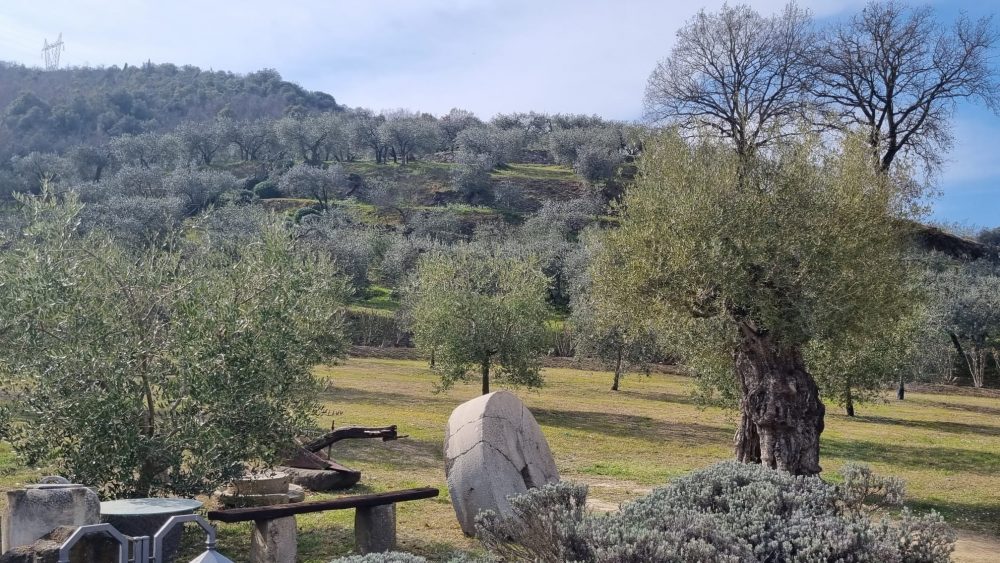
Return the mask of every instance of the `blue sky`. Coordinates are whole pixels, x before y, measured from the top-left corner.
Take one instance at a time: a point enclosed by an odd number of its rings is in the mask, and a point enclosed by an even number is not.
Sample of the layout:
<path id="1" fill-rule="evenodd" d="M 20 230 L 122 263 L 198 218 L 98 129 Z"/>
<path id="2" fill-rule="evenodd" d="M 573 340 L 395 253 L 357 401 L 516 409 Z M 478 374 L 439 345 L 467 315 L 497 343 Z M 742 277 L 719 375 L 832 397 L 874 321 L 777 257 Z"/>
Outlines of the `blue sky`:
<path id="1" fill-rule="evenodd" d="M 668 53 L 676 30 L 700 7 L 717 8 L 722 1 L 687 2 L 668 0 L 416 0 L 396 2 L 298 0 L 290 5 L 273 0 L 49 0 L 45 1 L 4 0 L 0 6 L 0 58 L 38 66 L 42 42 L 62 32 L 67 46 L 62 63 L 72 65 L 137 64 L 148 60 L 243 72 L 269 67 L 307 88 L 330 92 L 342 104 L 383 109 L 405 107 L 440 114 L 458 106 L 488 117 L 499 112 L 527 110 L 596 114 L 620 120 L 640 117 L 644 84 L 656 61 Z M 942 194 L 934 203 L 933 220 L 970 226 L 1000 226 L 1000 117 L 975 106 L 961 106 L 954 122 L 955 146 L 938 181 Z M 972 16 L 1000 13 L 1000 0 L 932 0 L 942 19 L 952 20 L 962 9 Z M 863 0 L 800 0 L 821 19 L 842 17 L 863 7 Z M 753 0 L 749 3 L 765 14 L 781 8 L 784 0 Z"/>

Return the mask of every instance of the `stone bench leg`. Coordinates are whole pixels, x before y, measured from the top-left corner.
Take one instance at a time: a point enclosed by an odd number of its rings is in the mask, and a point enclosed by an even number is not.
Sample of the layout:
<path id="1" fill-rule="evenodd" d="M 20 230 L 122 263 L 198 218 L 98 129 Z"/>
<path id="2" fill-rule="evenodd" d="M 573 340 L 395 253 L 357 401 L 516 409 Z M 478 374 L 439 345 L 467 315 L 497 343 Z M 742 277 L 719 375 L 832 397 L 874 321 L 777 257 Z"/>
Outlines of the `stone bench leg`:
<path id="1" fill-rule="evenodd" d="M 254 522 L 254 529 L 252 533 L 250 556 L 250 563 L 295 563 L 297 554 L 297 531 L 296 520 L 293 515 L 276 519 Z"/>
<path id="2" fill-rule="evenodd" d="M 360 508 L 356 508 L 355 519 L 355 530 L 356 550 L 361 554 L 392 551 L 396 544 L 396 513 L 395 504 L 384 505 Z"/>

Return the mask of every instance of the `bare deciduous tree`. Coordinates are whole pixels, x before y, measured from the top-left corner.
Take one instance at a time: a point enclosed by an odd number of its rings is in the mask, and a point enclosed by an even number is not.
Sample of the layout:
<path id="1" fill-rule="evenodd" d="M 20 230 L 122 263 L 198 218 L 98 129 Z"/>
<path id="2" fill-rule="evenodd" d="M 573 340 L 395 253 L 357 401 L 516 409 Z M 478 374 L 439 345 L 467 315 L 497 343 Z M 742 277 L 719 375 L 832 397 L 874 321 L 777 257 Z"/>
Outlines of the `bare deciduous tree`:
<path id="1" fill-rule="evenodd" d="M 931 8 L 910 8 L 890 0 L 885 2 L 871 2 L 860 14 L 828 31 L 815 53 L 815 65 L 819 71 L 815 93 L 819 101 L 832 109 L 842 125 L 863 127 L 869 132 L 871 145 L 878 156 L 881 169 L 887 172 L 899 154 L 912 154 L 931 170 L 940 164 L 940 154 L 951 145 L 949 122 L 958 100 L 974 98 L 996 109 L 1000 93 L 997 72 L 990 55 L 1000 39 L 989 17 L 973 21 L 963 15 L 949 28 L 939 25 Z"/>
<path id="2" fill-rule="evenodd" d="M 764 17 L 746 5 L 725 6 L 717 13 L 700 12 L 678 32 L 677 41 L 669 57 L 659 63 L 649 78 L 646 91 L 646 114 L 651 121 L 673 123 L 687 129 L 707 129 L 732 142 L 740 157 L 748 157 L 761 148 L 791 133 L 791 126 L 809 107 L 809 93 L 814 72 L 809 64 L 808 49 L 813 36 L 810 14 L 790 3 L 779 15 Z"/>

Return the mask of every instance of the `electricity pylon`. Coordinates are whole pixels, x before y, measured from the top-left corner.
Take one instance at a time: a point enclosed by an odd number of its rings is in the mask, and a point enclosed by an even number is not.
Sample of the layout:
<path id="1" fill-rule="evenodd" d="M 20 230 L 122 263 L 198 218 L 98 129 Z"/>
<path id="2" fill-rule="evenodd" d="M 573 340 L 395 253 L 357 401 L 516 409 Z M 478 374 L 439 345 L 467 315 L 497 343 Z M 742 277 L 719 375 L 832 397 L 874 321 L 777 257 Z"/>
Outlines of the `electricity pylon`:
<path id="1" fill-rule="evenodd" d="M 54 70 L 58 69 L 61 52 L 65 49 L 61 34 L 60 32 L 57 41 L 51 44 L 46 39 L 43 44 L 42 53 L 45 63 L 46 70 Z"/>

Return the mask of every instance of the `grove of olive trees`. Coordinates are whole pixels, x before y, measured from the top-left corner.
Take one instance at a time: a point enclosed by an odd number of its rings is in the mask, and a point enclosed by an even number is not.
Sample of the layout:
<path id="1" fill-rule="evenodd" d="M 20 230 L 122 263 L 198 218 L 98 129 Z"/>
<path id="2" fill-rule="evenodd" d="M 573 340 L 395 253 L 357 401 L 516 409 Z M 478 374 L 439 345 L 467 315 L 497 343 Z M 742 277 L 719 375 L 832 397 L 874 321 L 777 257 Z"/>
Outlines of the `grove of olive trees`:
<path id="1" fill-rule="evenodd" d="M 769 16 L 743 4 L 702 10 L 680 27 L 672 48 L 648 75 L 643 122 L 614 121 L 595 115 L 525 112 L 480 116 L 458 107 L 438 117 L 418 110 L 352 108 L 288 82 L 271 69 L 242 75 L 165 64 L 44 71 L 0 63 L 0 436 L 26 465 L 50 467 L 111 497 L 207 494 L 246 472 L 279 463 L 290 444 L 327 426 L 341 401 L 356 401 L 371 413 L 422 385 L 446 395 L 406 406 L 430 413 L 399 451 L 430 466 L 417 452 L 440 407 L 476 383 L 480 391 L 598 381 L 600 396 L 556 386 L 564 405 L 538 411 L 543 429 L 586 449 L 597 436 L 623 436 L 621 447 L 602 446 L 605 459 L 571 466 L 576 473 L 651 485 L 678 468 L 628 466 L 629 448 L 723 444 L 711 460 L 727 455 L 734 425 L 735 460 L 694 474 L 606 516 L 585 514 L 586 490 L 565 483 L 513 501 L 520 514 L 482 516 L 480 538 L 493 556 L 559 561 L 679 560 L 790 561 L 834 560 L 945 561 L 955 540 L 939 516 L 902 515 L 893 524 L 877 522 L 862 508 L 871 495 L 897 507 L 902 486 L 847 465 L 842 488 L 818 480 L 832 448 L 834 469 L 852 453 L 848 431 L 823 435 L 830 419 L 855 425 L 896 389 L 901 401 L 910 383 L 1000 387 L 1000 235 L 996 229 L 961 234 L 923 224 L 951 138 L 957 103 L 998 104 L 997 32 L 990 19 L 945 21 L 934 12 L 889 0 L 872 2 L 849 18 L 819 20 L 794 3 Z M 343 389 L 328 365 L 350 354 L 379 355 L 378 346 L 421 364 L 378 363 L 381 391 Z M 698 421 L 655 429 L 655 415 L 689 403 L 705 408 Z M 685 398 L 674 389 L 631 400 L 666 370 L 684 379 Z M 947 455 L 986 474 L 991 465 L 955 446 Z M 943 507 L 980 517 L 994 508 L 953 503 Z M 582 368 L 575 380 L 545 366 Z M 941 431 L 958 434 L 971 425 L 960 421 Z M 917 457 L 901 445 L 885 456 Z M 851 418 L 826 416 L 837 405 Z"/>

